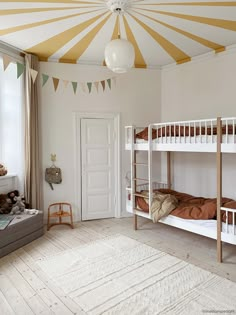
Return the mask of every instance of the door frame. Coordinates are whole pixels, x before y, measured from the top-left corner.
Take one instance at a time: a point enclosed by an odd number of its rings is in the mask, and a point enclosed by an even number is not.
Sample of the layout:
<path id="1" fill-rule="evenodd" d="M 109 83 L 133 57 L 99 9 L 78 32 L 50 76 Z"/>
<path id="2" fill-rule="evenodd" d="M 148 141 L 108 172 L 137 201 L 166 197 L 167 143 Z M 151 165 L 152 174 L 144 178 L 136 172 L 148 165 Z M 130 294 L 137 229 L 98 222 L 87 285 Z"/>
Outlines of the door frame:
<path id="1" fill-rule="evenodd" d="M 115 218 L 121 218 L 121 186 L 120 163 L 121 159 L 120 140 L 120 113 L 99 113 L 77 112 L 73 112 L 74 128 L 74 141 L 75 163 L 75 174 L 74 178 L 75 194 L 75 199 L 76 203 L 80 209 L 79 214 L 78 220 L 81 221 L 82 219 L 82 176 L 81 153 L 81 123 L 82 119 L 113 119 L 114 123 L 114 130 L 115 134 L 114 145 L 114 174 L 116 179 L 114 188 L 115 194 L 115 209 L 114 214 Z"/>

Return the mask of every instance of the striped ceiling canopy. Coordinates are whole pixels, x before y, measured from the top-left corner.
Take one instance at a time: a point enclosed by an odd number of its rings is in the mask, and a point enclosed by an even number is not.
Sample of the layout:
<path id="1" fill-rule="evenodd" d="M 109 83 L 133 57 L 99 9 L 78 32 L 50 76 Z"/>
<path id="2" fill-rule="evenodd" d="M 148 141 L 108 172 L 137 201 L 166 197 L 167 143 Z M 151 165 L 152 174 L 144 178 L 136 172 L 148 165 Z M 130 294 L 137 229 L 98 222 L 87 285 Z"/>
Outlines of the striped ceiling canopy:
<path id="1" fill-rule="evenodd" d="M 192 57 L 213 51 L 217 53 L 224 51 L 226 46 L 236 45 L 236 1 L 213 1 L 205 0 L 197 1 L 181 0 L 164 1 L 127 0 L 125 13 L 119 17 L 109 9 L 107 0 L 26 0 L 22 1 L 16 0 L 10 0 L 4 1 L 0 0 L 0 40 L 25 51 L 38 55 L 41 61 L 56 61 L 60 62 L 104 65 L 104 50 L 107 43 L 117 37 L 119 29 L 121 37 L 129 40 L 135 48 L 135 68 L 154 68 L 174 63 L 181 63 L 190 61 Z"/>

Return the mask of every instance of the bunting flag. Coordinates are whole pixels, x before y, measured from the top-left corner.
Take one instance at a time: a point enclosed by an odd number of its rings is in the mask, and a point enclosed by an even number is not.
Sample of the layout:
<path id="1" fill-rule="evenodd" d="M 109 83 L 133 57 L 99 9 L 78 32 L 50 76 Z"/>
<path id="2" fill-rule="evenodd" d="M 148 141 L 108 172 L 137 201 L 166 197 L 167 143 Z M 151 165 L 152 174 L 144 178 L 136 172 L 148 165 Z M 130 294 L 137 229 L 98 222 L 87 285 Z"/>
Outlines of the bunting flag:
<path id="1" fill-rule="evenodd" d="M 8 55 L 4 55 L 2 56 L 3 60 L 3 66 L 4 72 L 6 70 L 9 65 L 12 61 L 11 57 L 8 56 Z"/>
<path id="2" fill-rule="evenodd" d="M 101 84 L 103 88 L 103 92 L 105 89 L 105 80 L 103 80 L 102 79 Z"/>
<path id="3" fill-rule="evenodd" d="M 110 89 L 111 89 L 111 79 L 107 79 L 107 82 Z"/>
<path id="4" fill-rule="evenodd" d="M 116 77 L 114 77 L 113 76 L 112 81 L 116 87 Z"/>
<path id="5" fill-rule="evenodd" d="M 57 89 L 58 88 L 59 80 L 58 78 L 52 77 L 54 87 L 55 93 Z"/>
<path id="6" fill-rule="evenodd" d="M 46 84 L 49 78 L 49 76 L 45 74 L 42 74 L 42 78 L 43 84 L 42 82 L 42 87 Z"/>
<path id="7" fill-rule="evenodd" d="M 79 84 L 84 93 L 90 92 L 89 93 L 89 95 L 92 91 L 93 85 L 96 89 L 97 93 L 99 92 L 99 84 L 101 84 L 103 91 L 104 92 L 106 88 L 106 81 L 109 88 L 111 91 L 112 84 L 116 86 L 116 77 L 109 78 L 104 80 L 92 82 L 81 82 L 71 81 L 63 79 L 52 77 L 44 73 L 42 73 L 42 86 L 43 88 L 51 77 L 52 79 L 55 92 L 57 91 L 60 80 L 62 80 L 65 88 L 67 88 L 68 84 L 71 83 L 72 85 L 74 94 L 76 94 Z M 25 69 L 25 65 L 19 62 L 17 62 L 9 56 L 4 54 L 2 54 L 3 64 L 3 70 L 6 71 L 6 70 L 11 62 L 12 62 L 16 63 L 17 67 L 17 79 L 23 74 Z M 30 74 L 33 84 L 35 83 L 38 76 L 38 71 L 37 71 L 33 69 L 29 68 Z"/>
<path id="8" fill-rule="evenodd" d="M 91 93 L 92 85 L 92 83 L 91 82 L 87 82 L 88 90 L 89 88 L 89 93 Z"/>
<path id="9" fill-rule="evenodd" d="M 39 72 L 33 69 L 30 69 L 30 72 L 31 78 L 34 84 L 36 79 L 37 77 L 38 73 Z"/>
<path id="10" fill-rule="evenodd" d="M 17 63 L 17 79 L 22 75 L 24 71 L 25 65 L 18 62 Z"/>
<path id="11" fill-rule="evenodd" d="M 76 93 L 78 83 L 76 82 L 71 82 L 72 84 L 73 89 L 74 93 L 75 95 Z"/>
<path id="12" fill-rule="evenodd" d="M 84 82 L 81 82 L 80 84 L 83 91 L 84 92 L 86 93 L 86 86 Z"/>
<path id="13" fill-rule="evenodd" d="M 98 94 L 99 83 L 100 82 L 94 82 L 94 85 L 97 91 Z"/>
<path id="14" fill-rule="evenodd" d="M 69 81 L 67 80 L 63 80 L 64 87 L 67 88 Z"/>

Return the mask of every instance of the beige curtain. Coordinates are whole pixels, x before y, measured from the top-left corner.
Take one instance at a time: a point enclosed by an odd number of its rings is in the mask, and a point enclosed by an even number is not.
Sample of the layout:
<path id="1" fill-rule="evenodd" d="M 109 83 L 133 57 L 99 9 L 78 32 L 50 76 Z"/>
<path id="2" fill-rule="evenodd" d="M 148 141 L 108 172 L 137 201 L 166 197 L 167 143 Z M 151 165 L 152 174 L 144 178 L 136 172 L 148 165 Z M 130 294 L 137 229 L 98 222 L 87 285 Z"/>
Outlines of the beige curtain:
<path id="1" fill-rule="evenodd" d="M 32 208 L 38 209 L 42 209 L 42 187 L 41 189 L 42 182 L 41 173 L 42 175 L 41 156 L 40 117 L 40 113 L 38 97 L 37 80 L 33 83 L 31 76 L 31 69 L 39 71 L 39 66 L 38 57 L 30 54 L 25 54 L 25 64 L 26 68 L 25 75 L 25 79 L 26 87 L 25 85 L 26 95 L 25 118 L 25 198 Z"/>

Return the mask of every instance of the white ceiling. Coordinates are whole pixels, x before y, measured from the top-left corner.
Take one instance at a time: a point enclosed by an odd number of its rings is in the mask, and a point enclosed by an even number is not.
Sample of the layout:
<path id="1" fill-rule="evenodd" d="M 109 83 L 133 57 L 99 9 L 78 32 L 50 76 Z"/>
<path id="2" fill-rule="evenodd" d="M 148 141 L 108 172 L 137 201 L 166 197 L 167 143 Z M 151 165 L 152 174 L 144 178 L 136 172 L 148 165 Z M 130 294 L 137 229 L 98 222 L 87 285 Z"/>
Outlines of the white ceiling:
<path id="1" fill-rule="evenodd" d="M 173 63 L 181 63 L 189 61 L 193 57 L 212 51 L 219 52 L 224 51 L 226 47 L 236 44 L 236 1 L 209 1 L 205 0 L 197 1 L 178 0 L 164 1 L 129 0 L 127 9 L 124 15 L 120 17 L 120 28 L 121 38 L 126 38 L 133 43 L 135 50 L 135 67 L 158 67 Z M 118 20 L 117 15 L 109 10 L 106 0 L 43 0 L 29 1 L 9 0 L 0 2 L 0 40 L 18 48 L 38 55 L 41 60 L 100 65 L 104 64 L 104 53 L 105 45 L 112 39 L 117 38 L 118 30 Z"/>

